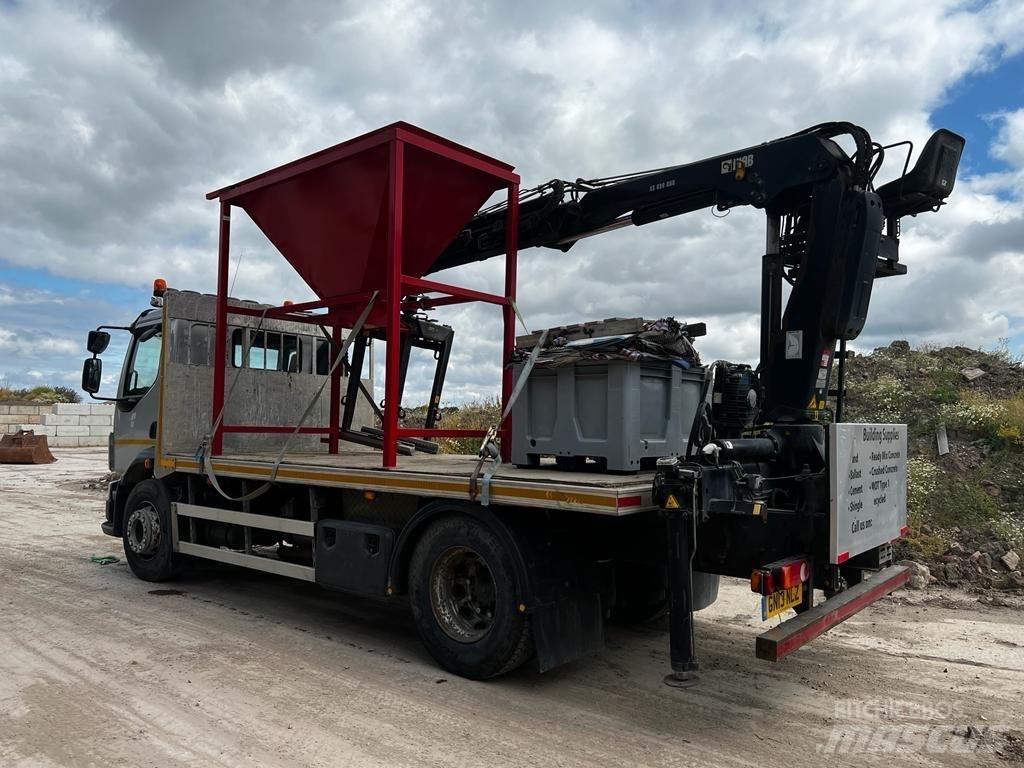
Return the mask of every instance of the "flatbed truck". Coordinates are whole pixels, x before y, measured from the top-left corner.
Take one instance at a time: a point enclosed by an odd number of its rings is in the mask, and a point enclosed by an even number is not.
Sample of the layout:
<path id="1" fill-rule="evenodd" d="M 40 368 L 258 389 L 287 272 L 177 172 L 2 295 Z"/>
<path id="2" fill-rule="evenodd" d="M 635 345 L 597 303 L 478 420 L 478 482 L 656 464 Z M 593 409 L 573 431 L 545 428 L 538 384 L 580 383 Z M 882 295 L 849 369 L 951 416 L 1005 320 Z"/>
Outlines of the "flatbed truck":
<path id="1" fill-rule="evenodd" d="M 507 203 L 519 209 L 518 245 L 566 249 L 585 236 L 711 206 L 755 205 L 768 213 L 767 253 L 762 258 L 762 364 L 755 369 L 718 361 L 701 369 L 705 384 L 686 450 L 633 473 L 613 474 L 581 462 L 572 470 L 546 459 L 525 467 L 499 462 L 492 429 L 478 456 L 435 453 L 431 443 L 400 429 L 396 460 L 379 460 L 400 401 L 377 408 L 363 366 L 373 296 L 347 335 L 317 328 L 317 314 L 154 285 L 153 305 L 123 329 L 129 342 L 118 385 L 109 464 L 118 477 L 109 486 L 103 532 L 121 538 L 131 571 L 150 582 L 171 579 L 191 557 L 216 561 L 384 600 L 407 594 L 419 634 L 438 664 L 474 680 L 498 676 L 534 658 L 542 672 L 602 648 L 606 620 L 639 621 L 670 612 L 671 685 L 691 685 L 697 678 L 692 614 L 715 601 L 720 575 L 749 579 L 767 618 L 794 609 L 798 615 L 757 638 L 757 655 L 775 661 L 906 581 L 906 570 L 892 564 L 892 542 L 906 531 L 906 428 L 901 425 L 850 425 L 840 421 L 846 341 L 862 329 L 873 280 L 906 272 L 898 257 L 899 218 L 939 208 L 952 189 L 963 140 L 948 130 L 935 133 L 913 170 L 875 192 L 871 184 L 885 151 L 857 126 L 835 123 L 704 161 L 602 182 L 552 182 Z M 499 254 L 510 233 L 494 233 L 509 210 L 501 206 L 477 212 L 430 266 L 441 270 Z M 82 387 L 98 398 L 101 364 L 112 326 L 90 331 Z M 450 337 L 411 313 L 403 316 L 402 334 L 436 350 L 445 365 Z M 351 445 L 336 451 L 341 408 Z M 851 134 L 858 150 L 850 156 L 832 139 Z M 261 183 L 280 184 L 289 174 L 269 173 Z M 794 285 L 783 313 L 782 280 Z M 442 369 L 430 401 L 439 404 Z M 288 173 L 311 173 L 308 159 Z M 222 426 L 258 421 L 264 429 Z M 210 398 L 227 381 L 227 397 Z M 331 428 L 302 426 L 311 418 Z M 831 391 L 835 361 L 840 381 Z M 406 296 L 420 310 L 425 300 Z"/>

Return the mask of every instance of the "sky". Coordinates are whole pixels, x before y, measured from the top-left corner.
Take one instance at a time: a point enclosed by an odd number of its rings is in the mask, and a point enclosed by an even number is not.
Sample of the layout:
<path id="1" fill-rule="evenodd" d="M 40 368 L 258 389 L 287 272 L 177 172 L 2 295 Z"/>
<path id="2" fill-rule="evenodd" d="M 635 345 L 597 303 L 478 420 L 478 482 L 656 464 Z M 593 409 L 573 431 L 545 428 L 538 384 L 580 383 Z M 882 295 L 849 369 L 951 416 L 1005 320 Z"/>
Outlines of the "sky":
<path id="1" fill-rule="evenodd" d="M 864 352 L 892 341 L 1024 349 L 1024 2 L 901 0 L 885 3 L 816 0 L 778 4 L 743 2 L 391 2 L 359 3 L 268 0 L 0 1 L 0 383 L 78 385 L 87 331 L 101 324 L 125 324 L 147 307 L 152 279 L 163 276 L 171 286 L 209 292 L 215 290 L 217 209 L 204 193 L 399 119 L 413 123 L 515 165 L 526 187 L 555 178 L 594 178 L 678 164 L 737 150 L 831 119 L 856 122 L 883 144 L 910 139 L 918 150 L 937 126 L 952 129 L 968 138 L 955 191 L 941 212 L 903 220 L 901 256 L 910 274 L 876 283 L 868 323 L 853 347 Z M 520 255 L 519 306 L 531 329 L 610 317 L 669 316 L 709 325 L 698 347 L 704 358 L 756 362 L 763 213 L 742 207 L 721 218 L 706 211 L 582 241 L 568 253 L 535 248 Z M 437 312 L 457 333 L 445 397 L 452 404 L 495 394 L 499 389 L 500 319 L 494 308 L 471 306 Z M 235 296 L 273 302 L 311 298 L 313 294 L 240 211 L 231 234 Z M 447 281 L 500 293 L 501 258 L 438 274 Z M 418 362 L 411 373 L 405 405 L 424 400 L 430 380 Z M 877 181 L 897 175 L 903 160 L 892 157 Z M 112 376 L 119 366 L 113 345 L 105 369 Z"/>

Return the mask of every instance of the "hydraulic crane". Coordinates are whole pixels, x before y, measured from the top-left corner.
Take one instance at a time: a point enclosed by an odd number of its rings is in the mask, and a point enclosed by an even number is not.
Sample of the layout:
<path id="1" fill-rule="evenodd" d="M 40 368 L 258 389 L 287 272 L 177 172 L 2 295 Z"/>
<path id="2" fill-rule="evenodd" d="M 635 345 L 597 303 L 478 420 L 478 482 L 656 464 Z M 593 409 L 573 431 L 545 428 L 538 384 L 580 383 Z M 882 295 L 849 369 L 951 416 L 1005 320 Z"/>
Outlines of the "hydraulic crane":
<path id="1" fill-rule="evenodd" d="M 842 564 L 828 556 L 830 494 L 828 421 L 841 421 L 845 345 L 863 330 L 875 278 L 906 274 L 899 260 L 900 218 L 938 209 L 952 191 L 965 139 L 943 128 L 932 134 L 909 173 L 910 142 L 880 146 L 863 128 L 846 122 L 825 123 L 783 138 L 684 165 L 592 181 L 552 181 L 524 193 L 520 203 L 519 247 L 539 246 L 567 251 L 581 239 L 629 225 L 639 226 L 705 208 L 723 211 L 746 204 L 765 211 L 767 222 L 766 249 L 762 259 L 761 360 L 756 370 L 719 361 L 709 367 L 702 406 L 694 423 L 686 456 L 660 460 L 653 491 L 668 518 L 670 551 L 668 558 L 674 680 L 683 680 L 698 667 L 692 642 L 692 570 L 744 577 L 763 573 L 762 595 L 798 570 L 811 578 L 797 611 L 810 610 L 814 585 L 833 594 L 860 583 L 862 568 L 887 566 L 892 547 L 878 546 Z M 434 264 L 434 271 L 486 259 L 504 252 L 504 203 L 479 212 Z M 907 144 L 907 160 L 899 177 L 875 190 L 873 181 L 890 149 Z M 839 357 L 835 413 L 827 407 L 832 366 Z M 771 659 L 784 654 L 785 639 L 758 652 Z M 837 139 L 845 135 L 855 149 L 849 155 Z M 783 309 L 783 279 L 793 286 Z"/>
<path id="2" fill-rule="evenodd" d="M 847 122 L 821 124 L 777 140 L 691 163 L 649 172 L 589 181 L 554 180 L 524 193 L 520 205 L 519 248 L 538 246 L 567 251 L 581 239 L 630 225 L 640 226 L 711 206 L 722 212 L 742 204 L 765 210 L 768 219 L 762 303 L 761 384 L 765 392 L 760 414 L 763 421 L 801 421 L 808 411 L 822 408 L 826 400 L 827 377 L 820 374 L 822 367 L 831 372 L 836 343 L 855 339 L 864 326 L 874 278 L 906 273 L 899 261 L 899 218 L 938 208 L 951 193 L 964 139 L 942 128 L 930 138 L 913 170 L 876 190 L 871 186 L 888 150 L 905 142 L 884 147 L 872 142 L 866 130 Z M 504 253 L 504 202 L 478 214 L 434 264 L 432 272 L 488 258 Z M 849 157 L 834 138 L 847 134 L 857 148 Z M 781 310 L 782 279 L 793 287 L 784 315 Z"/>

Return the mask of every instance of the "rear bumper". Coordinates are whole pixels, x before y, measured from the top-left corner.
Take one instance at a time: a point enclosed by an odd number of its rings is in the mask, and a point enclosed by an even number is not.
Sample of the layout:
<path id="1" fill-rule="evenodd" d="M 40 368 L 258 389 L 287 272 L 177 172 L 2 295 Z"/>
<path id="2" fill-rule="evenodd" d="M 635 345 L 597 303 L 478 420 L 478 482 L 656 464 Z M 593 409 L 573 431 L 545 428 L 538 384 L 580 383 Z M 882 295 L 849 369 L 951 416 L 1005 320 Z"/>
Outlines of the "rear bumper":
<path id="1" fill-rule="evenodd" d="M 891 566 L 880 571 L 871 578 L 832 597 L 759 636 L 756 641 L 756 654 L 758 658 L 771 661 L 778 661 L 787 655 L 882 597 L 903 586 L 909 580 L 910 570 L 904 566 Z"/>

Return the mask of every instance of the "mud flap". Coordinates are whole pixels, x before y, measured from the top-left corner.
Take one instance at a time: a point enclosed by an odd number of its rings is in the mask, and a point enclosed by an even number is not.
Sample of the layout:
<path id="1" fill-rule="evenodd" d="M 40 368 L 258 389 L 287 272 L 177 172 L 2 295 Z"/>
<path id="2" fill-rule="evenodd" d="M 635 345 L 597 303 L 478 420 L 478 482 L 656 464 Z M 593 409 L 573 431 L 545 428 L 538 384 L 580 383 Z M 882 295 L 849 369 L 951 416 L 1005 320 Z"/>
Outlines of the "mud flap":
<path id="1" fill-rule="evenodd" d="M 603 649 L 604 645 L 604 627 L 601 596 L 595 593 L 563 597 L 553 603 L 539 606 L 531 612 L 531 618 L 540 673 Z"/>

